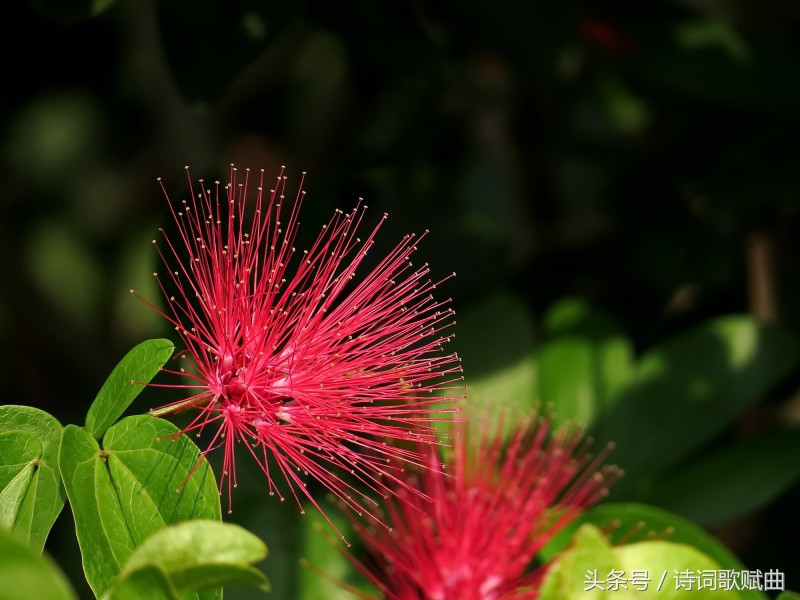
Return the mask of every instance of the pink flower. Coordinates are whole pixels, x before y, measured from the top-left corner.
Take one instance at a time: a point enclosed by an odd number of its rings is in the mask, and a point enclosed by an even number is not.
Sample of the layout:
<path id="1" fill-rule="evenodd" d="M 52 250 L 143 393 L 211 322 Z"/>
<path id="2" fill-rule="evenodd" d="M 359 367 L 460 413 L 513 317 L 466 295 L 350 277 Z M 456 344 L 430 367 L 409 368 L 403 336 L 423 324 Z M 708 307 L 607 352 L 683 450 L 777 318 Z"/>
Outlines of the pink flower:
<path id="1" fill-rule="evenodd" d="M 417 476 L 409 475 L 407 485 L 418 487 L 420 494 L 411 494 L 405 487 L 398 497 L 387 499 L 385 523 L 390 527 L 375 527 L 356 521 L 356 527 L 371 557 L 367 564 L 351 559 L 388 600 L 488 600 L 537 598 L 537 583 L 544 574 L 543 569 L 530 570 L 533 559 L 551 537 L 589 506 L 601 499 L 619 474 L 614 467 L 600 468 L 605 452 L 593 458 L 580 429 L 568 424 L 551 435 L 548 419 L 541 417 L 519 423 L 504 448 L 501 422 L 494 434 L 485 420 L 479 437 L 471 440 L 468 426 L 457 433 L 451 459 L 438 469 L 438 454 L 434 448 L 429 453 L 430 466 Z"/>
<path id="2" fill-rule="evenodd" d="M 247 169 L 242 182 L 232 165 L 228 185 L 189 182 L 191 197 L 178 209 L 169 204 L 179 232 L 175 240 L 165 236 L 166 249 L 154 242 L 169 273 L 168 282 L 158 278 L 169 308 L 163 315 L 177 330 L 185 347 L 178 355 L 189 364 L 179 372 L 188 382 L 173 386 L 190 390 L 191 396 L 151 412 L 161 415 L 192 407 L 198 413 L 183 433 L 213 429 L 206 453 L 221 446 L 225 449 L 220 487 L 227 478 L 230 505 L 231 486 L 236 487 L 235 446 L 240 446 L 254 458 L 267 478 L 270 494 L 279 493 L 275 477 L 284 478 L 298 503 L 304 495 L 317 505 L 306 489 L 305 475 L 312 476 L 360 514 L 363 500 L 375 505 L 367 490 L 386 496 L 398 484 L 405 465 L 422 461 L 419 452 L 392 443 L 441 444 L 433 423 L 452 420 L 456 407 L 441 393 L 462 379 L 458 356 L 443 353 L 443 344 L 452 337 L 453 311 L 431 294 L 438 285 L 430 280 L 428 264 L 413 265 L 410 258 L 422 236 L 406 235 L 393 250 L 371 267 L 365 263 L 383 219 L 362 239 L 357 236 L 367 207 L 360 202 L 349 214 L 337 211 L 307 251 L 294 247 L 304 191 L 289 201 L 284 196 L 286 178 L 282 167 L 274 189 L 266 193 L 263 169 L 257 179 L 257 194 L 248 194 L 252 176 Z"/>

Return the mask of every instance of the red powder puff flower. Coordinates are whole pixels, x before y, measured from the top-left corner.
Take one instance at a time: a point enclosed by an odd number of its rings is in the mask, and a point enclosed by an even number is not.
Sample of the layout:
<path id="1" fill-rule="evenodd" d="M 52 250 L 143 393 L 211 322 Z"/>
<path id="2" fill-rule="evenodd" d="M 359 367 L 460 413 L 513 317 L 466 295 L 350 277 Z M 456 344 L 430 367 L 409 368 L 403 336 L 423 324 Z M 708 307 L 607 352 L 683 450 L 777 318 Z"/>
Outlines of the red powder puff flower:
<path id="1" fill-rule="evenodd" d="M 606 452 L 597 457 L 590 455 L 581 429 L 568 424 L 551 435 L 549 419 L 542 417 L 526 420 L 517 426 L 507 446 L 503 445 L 502 422 L 494 434 L 485 420 L 480 436 L 470 445 L 469 430 L 465 426 L 457 433 L 451 459 L 438 469 L 438 454 L 434 448 L 429 453 L 431 465 L 417 476 L 409 475 L 406 484 L 417 487 L 431 502 L 403 489 L 398 497 L 387 499 L 385 522 L 390 528 L 369 526 L 356 521 L 356 528 L 372 557 L 365 563 L 350 559 L 378 589 L 386 600 L 479 600 L 536 599 L 543 568 L 530 570 L 533 559 L 551 537 L 588 507 L 602 498 L 618 475 L 615 467 L 600 467 Z"/>
<path id="2" fill-rule="evenodd" d="M 410 259 L 421 236 L 408 235 L 364 274 L 358 274 L 383 220 L 363 240 L 357 236 L 366 208 L 360 202 L 349 214 L 337 211 L 309 249 L 297 251 L 294 245 L 304 191 L 299 191 L 293 202 L 284 198 L 285 177 L 282 168 L 275 187 L 266 195 L 262 169 L 254 198 L 248 191 L 251 175 L 248 169 L 240 182 L 232 165 L 228 185 L 189 184 L 192 198 L 171 209 L 179 232 L 175 240 L 165 236 L 166 250 L 153 241 L 169 271 L 169 283 L 158 279 L 170 310 L 161 313 L 177 330 L 186 348 L 177 354 L 189 363 L 179 371 L 189 382 L 173 386 L 191 390 L 191 396 L 151 412 L 159 416 L 192 407 L 198 413 L 183 433 L 213 429 L 206 453 L 221 446 L 225 449 L 220 487 L 227 478 L 229 505 L 232 486 L 236 488 L 235 447 L 241 445 L 251 454 L 267 477 L 270 494 L 275 494 L 278 471 L 299 503 L 298 490 L 317 505 L 306 489 L 305 475 L 311 475 L 359 513 L 368 490 L 386 496 L 407 463 L 421 463 L 419 452 L 390 444 L 394 441 L 440 444 L 433 422 L 452 420 L 456 407 L 441 393 L 462 378 L 458 356 L 442 352 L 442 345 L 452 337 L 453 311 L 431 294 L 436 285 L 428 279 L 428 265 L 414 266 Z"/>

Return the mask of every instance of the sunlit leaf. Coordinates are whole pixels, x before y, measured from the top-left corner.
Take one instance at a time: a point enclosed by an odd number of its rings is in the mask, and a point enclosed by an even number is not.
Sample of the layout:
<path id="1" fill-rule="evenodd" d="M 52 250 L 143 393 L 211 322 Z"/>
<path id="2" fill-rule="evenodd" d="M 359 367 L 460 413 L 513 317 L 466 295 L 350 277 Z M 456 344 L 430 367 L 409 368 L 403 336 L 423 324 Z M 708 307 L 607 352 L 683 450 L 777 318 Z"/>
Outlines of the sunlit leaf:
<path id="1" fill-rule="evenodd" d="M 604 535 L 597 529 L 589 525 L 584 525 L 575 534 L 570 547 L 557 556 L 549 567 L 540 591 L 539 600 L 550 600 L 580 598 L 601 598 L 605 592 L 599 588 L 587 590 L 584 583 L 587 573 L 592 572 L 603 574 L 609 573 L 613 569 L 618 569 L 620 565 Z"/>
<path id="2" fill-rule="evenodd" d="M 610 318 L 579 298 L 566 298 L 554 304 L 545 315 L 545 330 L 547 337 L 537 350 L 536 359 L 536 372 L 537 396 L 541 401 L 552 405 L 556 419 L 561 422 L 576 419 L 588 424 L 612 406 L 631 379 L 634 371 L 633 349 L 629 341 Z"/>
<path id="3" fill-rule="evenodd" d="M 718 569 L 741 571 L 746 569 L 741 562 L 720 542 L 705 530 L 681 517 L 648 505 L 631 503 L 611 503 L 594 507 L 588 510 L 554 537 L 540 553 L 540 558 L 545 562 L 551 562 L 570 545 L 570 541 L 574 533 L 581 525 L 589 523 L 610 534 L 610 543 L 616 543 L 645 540 L 649 538 L 658 537 L 668 542 L 690 546 L 708 557 L 716 564 Z M 741 600 L 766 600 L 764 593 L 757 590 L 743 590 L 738 592 Z M 631 565 L 631 568 L 642 569 L 646 567 Z"/>
<path id="4" fill-rule="evenodd" d="M 137 545 L 150 535 L 169 524 L 195 518 L 220 519 L 219 495 L 211 469 L 202 457 L 198 448 L 171 423 L 145 415 L 126 418 L 110 428 L 100 444 L 85 430 L 71 425 L 65 428 L 60 455 L 61 470 L 74 518 L 87 581 L 98 596 L 107 589 Z M 219 592 L 211 590 L 200 595 L 203 599 L 219 597 Z"/>
<path id="5" fill-rule="evenodd" d="M 547 573 L 539 596 L 539 600 L 576 600 L 584 598 L 602 598 L 609 594 L 626 599 L 657 597 L 666 600 L 677 600 L 687 595 L 700 599 L 728 598 L 738 600 L 742 597 L 737 591 L 721 588 L 716 585 L 700 585 L 696 574 L 702 572 L 718 574 L 719 566 L 713 559 L 691 546 L 664 540 L 646 541 L 614 546 L 607 541 L 601 531 L 592 525 L 584 524 L 578 530 L 569 549 L 559 555 Z"/>
<path id="6" fill-rule="evenodd" d="M 103 385 L 88 412 L 86 420 L 86 430 L 97 439 L 101 438 L 112 424 L 120 417 L 142 390 L 144 385 L 152 379 L 172 354 L 174 346 L 168 339 L 153 339 L 138 344 L 119 362 Z"/>

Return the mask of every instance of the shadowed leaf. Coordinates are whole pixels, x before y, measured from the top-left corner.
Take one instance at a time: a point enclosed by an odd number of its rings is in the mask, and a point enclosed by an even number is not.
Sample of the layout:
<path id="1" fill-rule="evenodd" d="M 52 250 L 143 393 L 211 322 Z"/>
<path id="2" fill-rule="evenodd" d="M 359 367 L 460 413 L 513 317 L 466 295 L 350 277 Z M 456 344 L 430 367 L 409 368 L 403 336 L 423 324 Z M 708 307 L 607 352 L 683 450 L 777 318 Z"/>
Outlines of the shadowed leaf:
<path id="1" fill-rule="evenodd" d="M 800 431 L 778 431 L 729 445 L 710 455 L 681 469 L 674 476 L 661 480 L 648 497 L 651 502 L 707 526 L 722 522 L 765 505 L 800 478 Z"/>
<path id="2" fill-rule="evenodd" d="M 46 412 L 30 407 L 10 406 L 0 406 L 0 526 L 10 530 L 20 539 L 41 553 L 50 530 L 64 505 L 65 497 L 58 470 L 58 451 L 62 430 L 60 423 Z"/>
<path id="3" fill-rule="evenodd" d="M 617 403 L 595 426 L 594 432 L 599 440 L 613 440 L 617 445 L 613 458 L 628 474 L 611 493 L 624 493 L 636 480 L 641 485 L 647 482 L 639 476 L 646 470 L 648 477 L 652 477 L 689 454 L 722 430 L 765 394 L 797 364 L 798 350 L 796 342 L 782 330 L 761 325 L 746 316 L 728 316 L 706 322 L 648 351 L 640 360 L 632 383 L 622 394 Z"/>
<path id="4" fill-rule="evenodd" d="M 28 600 L 35 599 L 58 600 L 75 600 L 76 596 L 71 589 L 66 578 L 47 556 L 40 556 L 38 551 L 5 532 L 0 530 L 0 581 L 2 585 L 0 596 L 3 600 Z"/>

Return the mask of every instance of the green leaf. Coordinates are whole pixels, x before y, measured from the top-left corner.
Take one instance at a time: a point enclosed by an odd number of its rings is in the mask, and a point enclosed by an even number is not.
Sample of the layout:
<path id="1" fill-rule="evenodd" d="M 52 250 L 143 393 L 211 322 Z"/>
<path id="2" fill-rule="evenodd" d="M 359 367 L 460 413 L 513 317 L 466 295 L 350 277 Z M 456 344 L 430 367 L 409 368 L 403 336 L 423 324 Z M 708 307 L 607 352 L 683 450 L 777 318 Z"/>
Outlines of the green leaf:
<path id="1" fill-rule="evenodd" d="M 777 598 L 777 600 L 800 600 L 800 594 L 799 594 L 792 592 L 788 592 L 788 591 L 780 594 Z"/>
<path id="2" fill-rule="evenodd" d="M 2 585 L 0 596 L 4 600 L 27 600 L 36 599 L 59 600 L 75 600 L 76 596 L 70 587 L 65 576 L 46 556 L 41 556 L 39 549 L 31 547 L 5 531 L 0 530 L 0 581 Z"/>
<path id="3" fill-rule="evenodd" d="M 634 372 L 633 348 L 630 342 L 611 318 L 579 298 L 568 298 L 555 303 L 545 315 L 545 330 L 548 335 L 547 341 L 539 347 L 536 360 L 537 374 L 537 397 L 543 402 L 554 405 L 555 416 L 559 422 L 575 419 L 589 423 L 615 403 L 621 391 L 629 384 Z"/>
<path id="4" fill-rule="evenodd" d="M 143 598 L 150 600 L 179 600 L 179 595 L 170 581 L 166 573 L 156 566 L 145 566 L 128 574 L 113 585 L 104 596 L 103 600 L 139 600 Z"/>
<path id="5" fill-rule="evenodd" d="M 0 406 L 0 527 L 10 529 L 13 534 L 41 553 L 50 530 L 64 505 L 65 497 L 57 466 L 59 445 L 63 428 L 57 420 L 46 412 L 28 406 Z"/>
<path id="6" fill-rule="evenodd" d="M 656 596 L 665 600 L 679 600 L 688 594 L 699 599 L 719 599 L 738 600 L 742 597 L 738 590 L 720 589 L 712 583 L 703 589 L 699 589 L 699 584 L 695 577 L 698 571 L 713 573 L 712 578 L 716 581 L 720 568 L 718 564 L 708 556 L 691 546 L 662 540 L 635 543 L 616 547 L 612 551 L 621 564 L 621 570 L 628 574 L 635 570 L 645 570 L 652 579 L 646 590 L 631 588 L 629 592 L 632 598 Z M 689 575 L 681 577 L 681 573 Z"/>
<path id="7" fill-rule="evenodd" d="M 580 526 L 587 523 L 594 525 L 604 531 L 612 531 L 610 542 L 618 540 L 656 536 L 662 536 L 664 541 L 691 546 L 710 558 L 721 569 L 740 571 L 745 569 L 741 562 L 719 541 L 700 527 L 676 515 L 648 505 L 631 503 L 610 503 L 591 508 L 557 534 L 540 553 L 540 559 L 544 562 L 552 561 L 569 546 L 571 537 Z M 758 590 L 743 590 L 738 593 L 741 600 L 766 600 L 767 596 Z M 632 568 L 641 569 L 645 567 L 631 565 Z"/>
<path id="8" fill-rule="evenodd" d="M 777 431 L 730 445 L 701 460 L 683 468 L 675 475 L 660 482 L 653 490 L 649 498 L 652 502 L 701 524 L 708 525 L 722 522 L 765 505 L 800 478 L 800 431 Z"/>
<path id="9" fill-rule="evenodd" d="M 4 487 L 0 493 L 0 525 L 7 530 L 11 530 L 16 520 L 17 514 L 32 479 L 34 469 L 33 462 L 25 464 L 15 477 Z"/>
<path id="10" fill-rule="evenodd" d="M 123 562 L 132 551 L 134 544 L 128 532 L 115 490 L 97 441 L 83 429 L 74 425 L 68 425 L 64 430 L 59 461 L 63 479 L 74 518 L 87 581 L 97 596 L 104 591 L 121 568 Z"/>
<path id="11" fill-rule="evenodd" d="M 173 343 L 165 339 L 152 339 L 138 344 L 119 362 L 103 385 L 88 412 L 86 420 L 86 430 L 97 439 L 101 438 L 112 424 L 120 417 L 142 390 L 144 385 L 152 379 L 171 356 L 174 349 Z"/>
<path id="12" fill-rule="evenodd" d="M 612 547 L 601 531 L 592 525 L 584 524 L 579 529 L 570 548 L 559 555 L 545 576 L 539 600 L 577 600 L 585 598 L 602 598 L 607 592 L 627 600 L 643 597 L 657 597 L 666 600 L 678 600 L 688 594 L 699 599 L 723 599 L 737 600 L 742 597 L 735 591 L 708 586 L 701 589 L 694 575 L 698 572 L 712 572 L 715 579 L 720 566 L 711 558 L 691 546 L 662 540 L 647 541 Z"/>
<path id="13" fill-rule="evenodd" d="M 132 584 L 125 582 L 129 577 L 136 576 L 138 586 L 150 584 L 163 591 L 162 595 L 148 595 L 143 597 L 172 597 L 165 593 L 174 588 L 178 592 L 193 591 L 224 586 L 256 586 L 268 592 L 269 587 L 266 577 L 249 564 L 264 559 L 267 554 L 266 546 L 255 536 L 239 526 L 206 520 L 193 520 L 168 527 L 157 532 L 142 543 L 131 555 L 107 597 L 111 599 L 118 598 L 117 587 L 128 588 Z M 169 588 L 164 588 L 164 580 L 143 570 L 156 566 L 169 584 Z"/>
<path id="14" fill-rule="evenodd" d="M 798 348 L 794 340 L 781 330 L 761 325 L 749 317 L 729 316 L 707 322 L 670 340 L 646 353 L 640 361 L 633 383 L 626 389 L 613 409 L 598 422 L 594 432 L 600 441 L 613 440 L 617 446 L 613 459 L 629 474 L 613 491 L 623 494 L 645 469 L 649 478 L 689 454 L 722 430 L 777 383 L 797 364 Z"/>
<path id="15" fill-rule="evenodd" d="M 575 534 L 570 547 L 557 556 L 548 570 L 540 588 L 539 600 L 556 600 L 576 598 L 600 598 L 605 593 L 600 590 L 586 590 L 587 585 L 583 585 L 587 572 L 609 573 L 613 569 L 619 568 L 619 562 L 612 552 L 611 546 L 599 530 L 589 525 L 583 525 Z"/>
<path id="16" fill-rule="evenodd" d="M 537 369 L 538 398 L 552 406 L 556 424 L 569 420 L 575 420 L 587 424 L 592 422 L 600 409 L 599 388 L 596 381 L 597 373 L 597 357 L 591 344 L 582 338 L 566 337 L 550 341 L 542 345 L 537 355 L 536 365 Z"/>
<path id="17" fill-rule="evenodd" d="M 103 449 L 87 431 L 75 426 L 69 426 L 65 429 L 60 456 L 61 469 L 73 513 L 87 580 L 98 597 L 106 590 L 132 552 L 145 538 L 169 524 L 195 518 L 220 519 L 219 496 L 211 469 L 196 446 L 171 423 L 145 415 L 125 418 L 110 429 L 103 440 Z M 218 591 L 206 593 L 203 598 L 219 597 Z"/>

